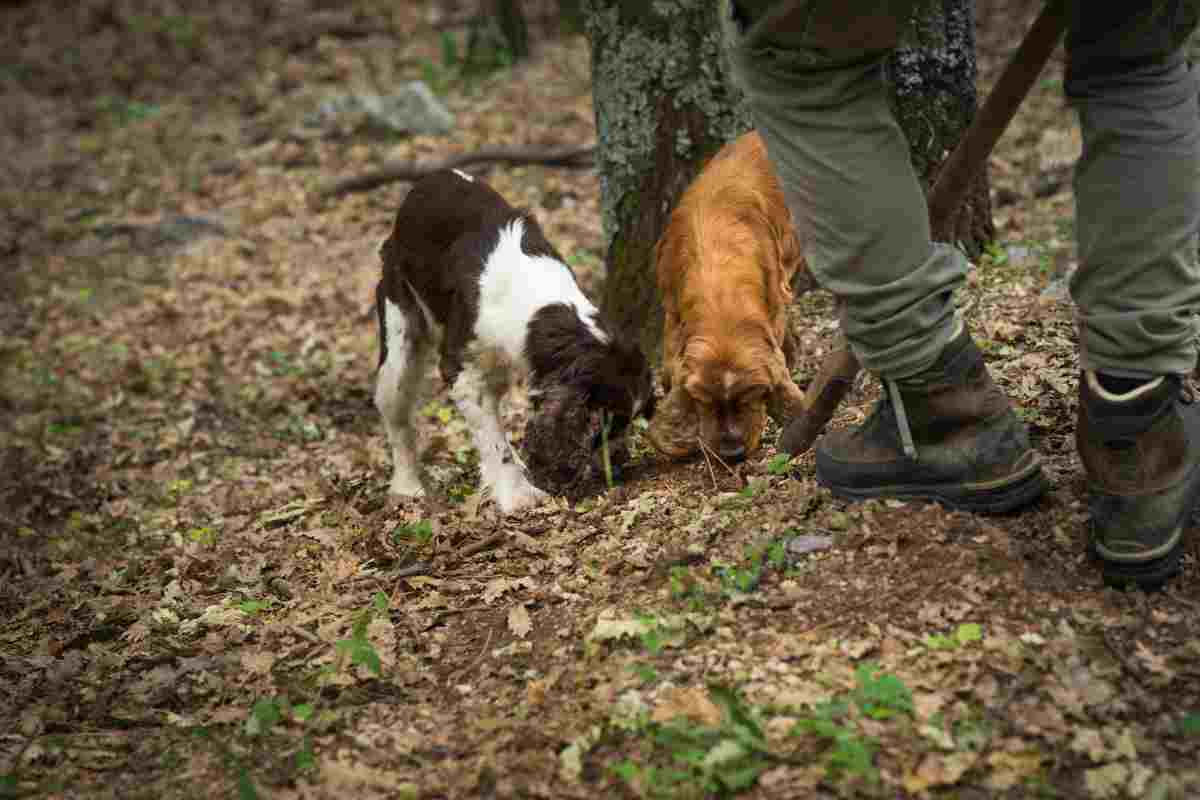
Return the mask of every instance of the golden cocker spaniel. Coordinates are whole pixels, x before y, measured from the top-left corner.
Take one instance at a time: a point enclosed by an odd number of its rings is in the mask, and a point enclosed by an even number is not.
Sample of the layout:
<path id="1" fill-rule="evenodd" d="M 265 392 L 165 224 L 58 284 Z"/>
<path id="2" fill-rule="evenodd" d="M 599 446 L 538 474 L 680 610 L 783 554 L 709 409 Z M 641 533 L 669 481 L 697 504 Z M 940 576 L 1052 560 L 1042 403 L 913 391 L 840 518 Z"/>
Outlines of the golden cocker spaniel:
<path id="1" fill-rule="evenodd" d="M 657 283 L 665 311 L 662 380 L 666 396 L 650 426 L 648 436 L 658 450 L 671 458 L 685 458 L 705 448 L 728 462 L 740 461 L 759 447 L 768 414 L 781 423 L 804 410 L 804 394 L 789 376 L 796 348 L 787 324 L 787 309 L 796 288 L 811 280 L 783 195 L 760 136 L 752 131 L 723 146 L 685 191 L 656 247 Z"/>

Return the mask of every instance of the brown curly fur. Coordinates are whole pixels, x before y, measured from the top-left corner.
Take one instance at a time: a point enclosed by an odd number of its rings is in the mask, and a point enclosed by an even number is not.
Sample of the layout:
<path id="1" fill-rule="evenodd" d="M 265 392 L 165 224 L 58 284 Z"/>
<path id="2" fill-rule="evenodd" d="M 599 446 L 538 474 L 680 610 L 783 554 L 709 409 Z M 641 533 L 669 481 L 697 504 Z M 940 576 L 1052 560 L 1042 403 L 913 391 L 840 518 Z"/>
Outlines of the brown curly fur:
<path id="1" fill-rule="evenodd" d="M 787 309 L 796 291 L 812 284 L 783 195 L 758 133 L 749 132 L 723 147 L 684 193 L 656 247 L 657 281 L 665 312 L 662 379 L 666 394 L 648 431 L 652 444 L 668 457 L 683 458 L 698 452 L 700 437 L 714 452 L 723 453 L 739 441 L 747 454 L 759 448 L 768 415 L 782 422 L 804 409 L 804 395 L 790 377 L 794 346 L 787 324 Z"/>

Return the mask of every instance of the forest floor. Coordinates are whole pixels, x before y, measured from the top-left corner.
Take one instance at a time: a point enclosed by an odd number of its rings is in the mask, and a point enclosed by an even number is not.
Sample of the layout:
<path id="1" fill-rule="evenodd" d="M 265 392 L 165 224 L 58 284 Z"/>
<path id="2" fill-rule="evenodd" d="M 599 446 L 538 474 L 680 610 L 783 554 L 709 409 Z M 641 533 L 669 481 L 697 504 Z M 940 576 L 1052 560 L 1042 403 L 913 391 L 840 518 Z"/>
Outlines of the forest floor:
<path id="1" fill-rule="evenodd" d="M 961 299 L 998 380 L 1019 403 L 1053 488 L 1025 512 L 990 518 L 897 502 L 845 505 L 815 484 L 811 455 L 786 464 L 770 447 L 733 471 L 710 463 L 663 464 L 641 445 L 623 482 L 598 497 L 503 518 L 475 490 L 479 472 L 463 426 L 436 380 L 422 412 L 432 496 L 420 501 L 388 501 L 389 457 L 371 395 L 377 356 L 372 301 L 380 244 L 408 184 L 322 200 L 320 186 L 394 160 L 434 159 L 492 144 L 567 146 L 594 141 L 587 41 L 552 29 L 531 1 L 533 58 L 468 81 L 455 68 L 473 3 L 294 0 L 280 17 L 221 0 L 197 16 L 178 0 L 0 5 L 0 171 L 0 797 L 179 798 L 765 797 L 1200 797 L 1200 538 L 1192 531 L 1182 576 L 1158 594 L 1107 590 L 1086 554 L 1084 481 L 1072 445 L 1077 361 L 1062 279 L 1074 262 L 1069 166 L 1080 144 L 1053 64 L 990 161 L 998 239 L 972 273 Z M 515 203 L 532 208 L 593 294 L 603 277 L 597 176 L 589 169 L 479 167 L 476 171 Z M 305 124 L 322 97 L 355 88 L 383 91 L 412 78 L 429 80 L 458 119 L 452 136 L 402 138 Z M 979 3 L 980 84 L 985 89 L 1033 16 L 1035 2 Z M 828 297 L 813 292 L 795 317 L 809 376 L 835 330 Z M 832 424 L 862 420 L 878 389 L 863 379 Z"/>

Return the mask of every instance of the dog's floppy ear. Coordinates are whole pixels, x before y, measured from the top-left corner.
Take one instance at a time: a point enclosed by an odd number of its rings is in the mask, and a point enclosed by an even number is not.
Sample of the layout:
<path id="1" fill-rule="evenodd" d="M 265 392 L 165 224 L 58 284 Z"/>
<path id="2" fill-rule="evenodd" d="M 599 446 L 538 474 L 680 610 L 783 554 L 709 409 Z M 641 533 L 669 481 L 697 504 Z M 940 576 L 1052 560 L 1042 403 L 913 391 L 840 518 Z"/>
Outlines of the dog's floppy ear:
<path id="1" fill-rule="evenodd" d="M 685 390 L 682 382 L 677 382 L 658 405 L 646 433 L 647 437 L 653 446 L 666 457 L 674 459 L 685 459 L 699 450 L 699 418 L 694 402 Z"/>
<path id="2" fill-rule="evenodd" d="M 807 409 L 805 395 L 792 379 L 788 367 L 788 361 L 782 349 L 776 348 L 769 361 L 768 365 L 772 386 L 768 401 L 768 413 L 778 424 L 783 425 Z"/>
<path id="3" fill-rule="evenodd" d="M 574 408 L 587 406 L 588 398 L 586 386 L 578 386 L 570 384 L 552 384 L 544 389 L 535 388 L 530 393 L 532 408 L 533 413 L 540 418 L 548 420 L 560 420 Z"/>

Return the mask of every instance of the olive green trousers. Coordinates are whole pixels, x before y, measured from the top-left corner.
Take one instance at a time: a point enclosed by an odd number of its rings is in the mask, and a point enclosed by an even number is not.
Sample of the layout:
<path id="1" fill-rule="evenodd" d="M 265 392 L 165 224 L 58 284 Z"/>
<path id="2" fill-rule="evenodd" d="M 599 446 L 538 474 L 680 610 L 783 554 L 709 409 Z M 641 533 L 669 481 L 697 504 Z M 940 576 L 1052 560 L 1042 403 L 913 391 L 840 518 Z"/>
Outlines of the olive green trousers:
<path id="1" fill-rule="evenodd" d="M 958 326 L 953 292 L 964 280 L 967 262 L 958 248 L 931 241 L 924 194 L 910 162 L 907 142 L 890 111 L 882 66 L 916 0 L 808 0 L 779 16 L 788 3 L 775 0 L 723 0 L 724 34 L 734 78 L 742 90 L 774 164 L 818 283 L 844 301 L 842 328 L 861 362 L 871 372 L 893 380 L 911 376 L 930 366 Z M 1197 231 L 1200 226 L 1200 88 L 1186 57 L 1186 41 L 1200 13 L 1200 0 L 1157 0 L 1112 4 L 1068 0 L 1066 96 L 1078 113 L 1084 148 L 1074 176 L 1079 265 L 1069 285 L 1077 310 L 1081 367 L 1129 377 L 1192 372 L 1196 361 L 1196 312 L 1200 306 L 1200 268 L 1197 263 Z"/>

